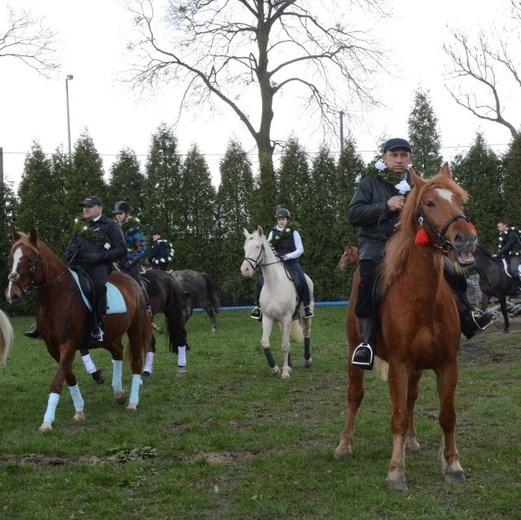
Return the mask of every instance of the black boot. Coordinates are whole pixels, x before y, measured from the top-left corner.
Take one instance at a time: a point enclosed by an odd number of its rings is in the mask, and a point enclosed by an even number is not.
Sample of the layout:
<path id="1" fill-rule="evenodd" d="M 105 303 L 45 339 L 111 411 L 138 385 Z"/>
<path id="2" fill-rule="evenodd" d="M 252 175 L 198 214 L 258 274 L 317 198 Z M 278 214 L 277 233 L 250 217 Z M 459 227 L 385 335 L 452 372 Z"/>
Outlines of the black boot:
<path id="1" fill-rule="evenodd" d="M 98 324 L 93 330 L 91 334 L 91 342 L 102 342 L 104 337 L 104 325 L 103 320 L 99 320 Z"/>
<path id="2" fill-rule="evenodd" d="M 313 312 L 308 304 L 304 309 L 304 319 L 309 319 L 313 317 L 314 316 Z"/>
<path id="3" fill-rule="evenodd" d="M 38 329 L 36 324 L 37 323 L 33 324 L 29 330 L 23 333 L 24 336 L 34 339 L 41 339 L 41 337 Z"/>
<path id="4" fill-rule="evenodd" d="M 492 314 L 488 312 L 483 312 L 478 310 L 472 311 L 469 309 L 460 314 L 461 331 L 467 339 L 470 339 L 477 333 L 484 330 L 490 326 L 493 318 Z"/>
<path id="5" fill-rule="evenodd" d="M 375 351 L 375 341 L 374 337 L 375 327 L 375 323 L 373 318 L 359 318 L 359 325 L 361 329 L 361 336 L 362 342 L 356 348 L 353 354 L 351 362 L 354 365 L 366 370 L 371 370 L 373 366 Z"/>

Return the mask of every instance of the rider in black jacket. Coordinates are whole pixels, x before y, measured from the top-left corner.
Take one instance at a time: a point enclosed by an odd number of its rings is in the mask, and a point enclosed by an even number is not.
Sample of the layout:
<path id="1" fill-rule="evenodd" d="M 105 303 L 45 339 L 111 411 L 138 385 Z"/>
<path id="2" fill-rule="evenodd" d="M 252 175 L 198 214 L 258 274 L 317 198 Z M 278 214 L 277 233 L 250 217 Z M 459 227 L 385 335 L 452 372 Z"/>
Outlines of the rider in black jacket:
<path id="1" fill-rule="evenodd" d="M 69 263 L 71 268 L 80 267 L 92 278 L 96 297 L 95 310 L 97 325 L 92 332 L 91 340 L 95 342 L 103 341 L 103 328 L 107 305 L 106 294 L 106 283 L 114 262 L 125 256 L 126 252 L 126 246 L 121 229 L 116 222 L 102 215 L 103 205 L 100 199 L 96 196 L 88 196 L 80 205 L 83 209 L 84 219 L 77 220 L 73 234 L 64 252 L 64 259 Z"/>
<path id="2" fill-rule="evenodd" d="M 405 202 L 405 197 L 410 188 L 410 177 L 407 168 L 412 161 L 412 147 L 405 139 L 394 138 L 387 141 L 384 146 L 380 174 L 363 177 L 360 182 L 347 210 L 349 223 L 360 228 L 358 249 L 360 282 L 355 312 L 359 322 L 362 342 L 353 352 L 352 364 L 368 370 L 372 369 L 375 352 L 375 338 L 376 318 L 373 299 L 373 288 L 383 251 L 388 240 L 394 232 L 401 211 Z M 466 278 L 454 272 L 447 267 L 444 274 L 455 291 L 462 333 L 468 338 L 490 325 L 492 317 L 489 313 L 475 315 L 466 294 Z"/>
<path id="3" fill-rule="evenodd" d="M 511 271 L 518 281 L 518 285 L 521 285 L 521 273 L 520 269 L 521 259 L 521 240 L 518 231 L 512 227 L 509 228 L 507 221 L 502 220 L 497 223 L 497 228 L 499 232 L 499 247 L 497 252 L 494 256 L 505 258 L 509 261 Z"/>

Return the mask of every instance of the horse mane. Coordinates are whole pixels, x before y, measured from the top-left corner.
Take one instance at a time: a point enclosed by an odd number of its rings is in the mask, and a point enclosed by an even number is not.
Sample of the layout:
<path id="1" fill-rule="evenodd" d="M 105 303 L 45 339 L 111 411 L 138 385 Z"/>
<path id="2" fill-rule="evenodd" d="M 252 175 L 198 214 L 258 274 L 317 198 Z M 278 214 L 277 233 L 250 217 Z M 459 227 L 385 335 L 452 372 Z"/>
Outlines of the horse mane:
<path id="1" fill-rule="evenodd" d="M 467 192 L 453 181 L 447 163 L 445 163 L 438 174 L 430 178 L 425 179 L 418 176 L 412 167 L 410 170 L 413 188 L 408 195 L 397 224 L 397 230 L 387 242 L 381 267 L 382 285 L 384 291 L 403 273 L 412 247 L 415 247 L 414 241 L 418 230 L 418 221 L 416 217 L 416 213 L 425 191 L 434 185 L 438 188 L 449 190 L 464 203 L 468 200 L 469 196 Z"/>

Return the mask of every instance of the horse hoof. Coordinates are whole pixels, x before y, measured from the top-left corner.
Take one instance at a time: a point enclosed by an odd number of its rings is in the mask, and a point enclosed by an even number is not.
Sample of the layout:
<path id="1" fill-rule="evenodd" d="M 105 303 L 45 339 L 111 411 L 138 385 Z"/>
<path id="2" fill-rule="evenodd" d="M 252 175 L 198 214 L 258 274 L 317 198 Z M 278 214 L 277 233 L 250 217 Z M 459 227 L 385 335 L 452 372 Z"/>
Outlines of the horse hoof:
<path id="1" fill-rule="evenodd" d="M 304 367 L 307 368 L 311 368 L 312 366 L 312 358 L 308 358 L 310 359 L 304 361 Z"/>
<path id="2" fill-rule="evenodd" d="M 137 405 L 133 403 L 129 403 L 126 409 L 128 411 L 133 411 L 137 410 Z"/>
<path id="3" fill-rule="evenodd" d="M 39 428 L 39 431 L 47 431 L 52 430 L 52 426 L 51 422 L 46 421 L 45 420 Z"/>
<path id="4" fill-rule="evenodd" d="M 176 377 L 185 377 L 187 374 L 187 369 L 184 367 L 178 367 L 177 371 L 176 372 Z"/>
<path id="5" fill-rule="evenodd" d="M 352 448 L 343 448 L 339 446 L 335 449 L 334 458 L 336 460 L 341 460 L 345 459 L 352 454 L 351 449 Z"/>
<path id="6" fill-rule="evenodd" d="M 275 377 L 280 377 L 281 373 L 280 367 L 276 366 L 272 368 L 271 369 L 271 374 Z"/>
<path id="7" fill-rule="evenodd" d="M 290 378 L 290 374 L 288 373 L 284 373 L 281 375 L 281 379 L 286 380 Z"/>
<path id="8" fill-rule="evenodd" d="M 82 421 L 86 419 L 84 412 L 85 411 L 77 411 L 73 418 L 76 421 Z"/>
<path id="9" fill-rule="evenodd" d="M 400 491 L 404 492 L 409 490 L 408 489 L 406 483 L 404 479 L 392 480 L 389 478 L 387 478 L 387 487 L 389 491 Z"/>
<path id="10" fill-rule="evenodd" d="M 97 370 L 91 374 L 92 377 L 94 381 L 98 384 L 102 384 L 106 382 L 105 376 L 102 370 Z"/>
<path id="11" fill-rule="evenodd" d="M 445 472 L 444 477 L 446 482 L 465 482 L 465 476 L 463 471 L 454 471 L 456 472 L 446 473 Z"/>
<path id="12" fill-rule="evenodd" d="M 124 391 L 120 390 L 121 391 L 115 391 L 114 393 L 114 397 L 117 403 L 117 404 L 121 405 L 125 403 L 126 401 L 126 394 Z"/>

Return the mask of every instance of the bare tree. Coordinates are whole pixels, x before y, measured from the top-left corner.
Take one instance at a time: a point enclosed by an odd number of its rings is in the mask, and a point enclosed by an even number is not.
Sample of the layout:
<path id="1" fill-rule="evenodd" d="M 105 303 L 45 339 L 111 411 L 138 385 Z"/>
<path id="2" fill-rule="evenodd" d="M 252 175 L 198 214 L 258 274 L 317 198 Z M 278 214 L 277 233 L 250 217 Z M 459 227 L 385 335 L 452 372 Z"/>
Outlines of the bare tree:
<path id="1" fill-rule="evenodd" d="M 354 109 L 369 104 L 378 105 L 372 94 L 372 87 L 375 83 L 375 73 L 383 68 L 383 55 L 362 31 L 347 28 L 339 21 L 354 5 L 362 5 L 378 14 L 380 0 L 352 0 L 347 4 L 327 1 L 327 9 L 320 0 L 206 0 L 170 1 L 164 30 L 170 33 L 169 37 L 163 36 L 155 14 L 152 0 L 135 0 L 129 5 L 141 37 L 130 48 L 140 52 L 131 80 L 136 87 L 152 86 L 173 81 L 178 88 L 181 82 L 184 93 L 181 108 L 196 107 L 201 111 L 201 104 L 219 101 L 228 107 L 245 126 L 257 145 L 261 175 L 260 182 L 268 192 L 274 190 L 273 155 L 276 143 L 272 139 L 272 124 L 275 116 L 274 99 L 281 93 L 300 97 L 306 110 L 304 114 L 322 122 L 324 130 L 334 128 L 337 111 L 352 102 Z M 323 21 L 314 13 L 321 13 Z"/>
<path id="2" fill-rule="evenodd" d="M 515 26 L 510 30 L 501 30 L 493 29 L 489 38 L 484 31 L 479 31 L 474 39 L 457 30 L 451 30 L 452 43 L 444 45 L 444 50 L 451 62 L 449 71 L 450 85 L 446 85 L 450 94 L 457 104 L 465 108 L 480 119 L 495 122 L 506 127 L 514 138 L 518 135 L 519 120 L 513 120 L 511 116 L 507 116 L 509 103 L 513 91 L 521 88 L 521 63 L 519 51 L 519 23 L 521 19 L 521 6 L 519 0 L 511 0 L 511 16 Z M 516 36 L 517 41 L 513 41 Z"/>
<path id="3" fill-rule="evenodd" d="M 43 25 L 43 20 L 23 11 L 17 13 L 7 5 L 7 16 L 4 28 L 0 27 L 0 58 L 14 58 L 20 60 L 34 69 L 40 74 L 46 77 L 59 67 L 53 60 L 56 51 L 54 47 L 56 35 L 50 29 Z"/>

